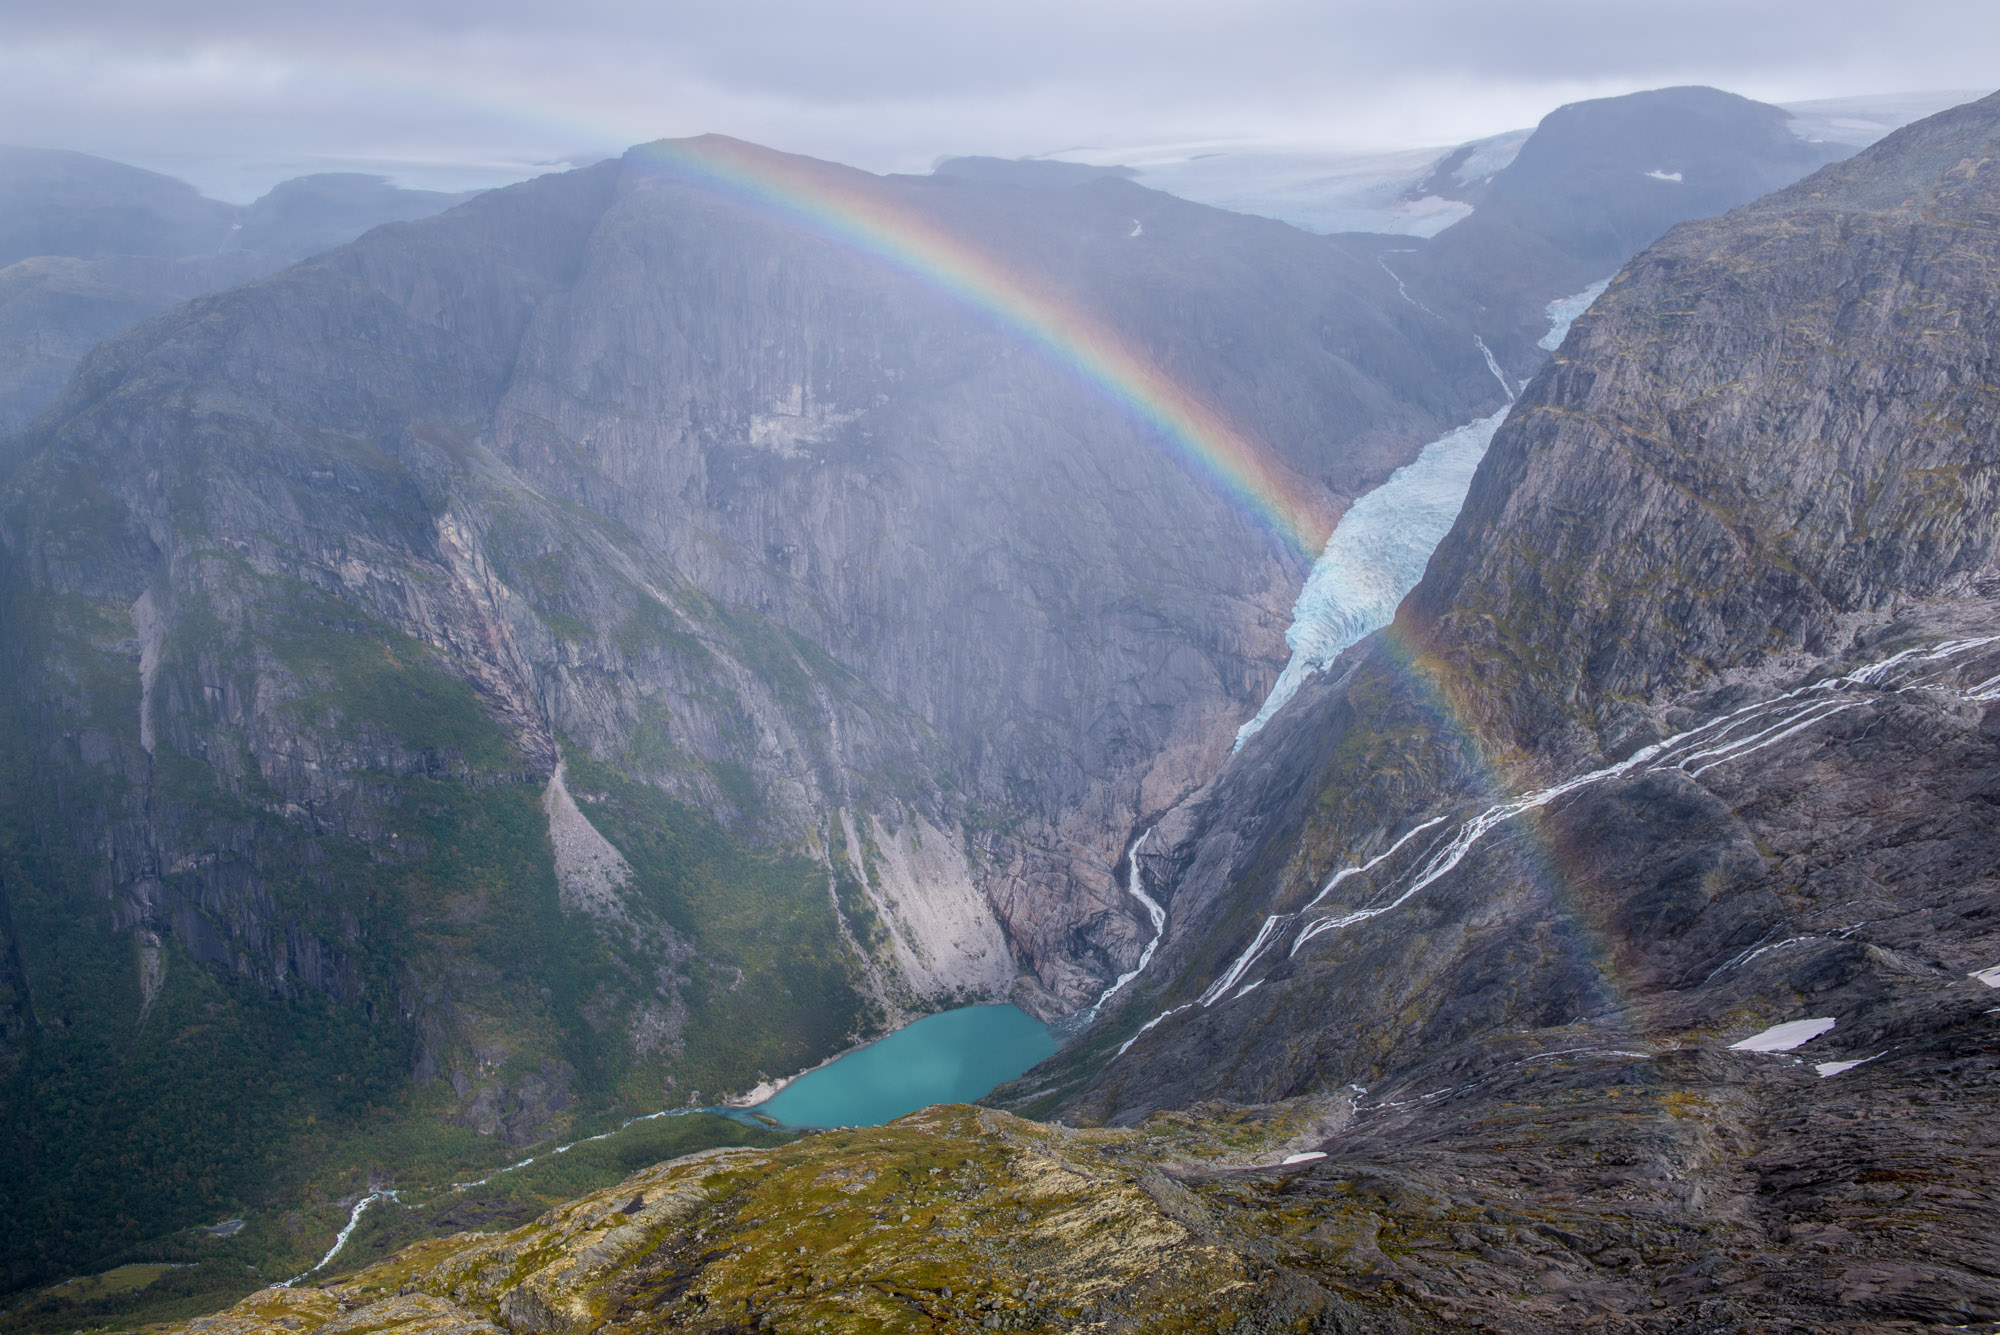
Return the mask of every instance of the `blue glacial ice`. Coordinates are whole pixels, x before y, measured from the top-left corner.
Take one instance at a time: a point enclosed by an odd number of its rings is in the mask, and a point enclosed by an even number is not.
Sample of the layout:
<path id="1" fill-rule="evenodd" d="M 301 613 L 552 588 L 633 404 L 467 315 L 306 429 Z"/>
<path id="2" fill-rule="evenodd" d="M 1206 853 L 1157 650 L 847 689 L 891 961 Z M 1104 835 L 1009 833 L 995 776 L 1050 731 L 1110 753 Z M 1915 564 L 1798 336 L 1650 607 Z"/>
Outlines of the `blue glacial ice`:
<path id="1" fill-rule="evenodd" d="M 1238 730 L 1235 746 L 1240 749 L 1293 695 L 1309 675 L 1325 669 L 1343 650 L 1392 621 L 1396 607 L 1421 578 L 1431 554 L 1456 520 L 1479 462 L 1512 405 L 1514 391 L 1482 339 L 1478 346 L 1511 402 L 1497 412 L 1459 427 L 1424 447 L 1415 460 L 1394 472 L 1383 485 L 1357 499 L 1340 520 L 1296 600 L 1286 638 L 1292 654 L 1258 713 Z M 1574 295 L 1549 302 L 1546 311 L 1551 327 L 1540 345 L 1547 350 L 1559 346 L 1571 323 L 1605 291 L 1608 279 Z"/>
<path id="2" fill-rule="evenodd" d="M 1551 328 L 1539 342 L 1538 346 L 1547 351 L 1555 351 L 1560 345 L 1574 321 L 1584 313 L 1608 287 L 1610 279 L 1606 278 L 1571 296 L 1552 301 L 1545 307 Z"/>
<path id="3" fill-rule="evenodd" d="M 1296 600 L 1287 637 L 1291 657 L 1257 715 L 1239 729 L 1236 746 L 1240 746 L 1286 703 L 1310 674 L 1325 669 L 1341 651 L 1390 622 L 1400 601 L 1421 578 L 1431 554 L 1457 518 L 1474 472 L 1508 410 L 1504 409 L 1463 426 L 1424 447 L 1417 459 L 1394 472 L 1384 484 L 1358 498 L 1342 517 Z"/>

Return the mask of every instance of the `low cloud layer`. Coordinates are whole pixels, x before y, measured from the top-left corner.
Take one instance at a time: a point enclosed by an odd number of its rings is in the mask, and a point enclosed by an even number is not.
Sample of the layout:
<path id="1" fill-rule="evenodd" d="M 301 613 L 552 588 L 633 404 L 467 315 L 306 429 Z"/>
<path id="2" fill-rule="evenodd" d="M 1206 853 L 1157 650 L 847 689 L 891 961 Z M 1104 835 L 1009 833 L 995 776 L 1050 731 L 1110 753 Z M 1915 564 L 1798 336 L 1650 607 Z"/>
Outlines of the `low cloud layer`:
<path id="1" fill-rule="evenodd" d="M 1706 82 L 1772 101 L 1987 84 L 2000 66 L 2000 9 L 1986 0 L 1915 0 L 1889 9 L 1876 0 L 1678 0 L 1677 4 L 1562 0 L 1515 6 L 1472 0 L 1351 3 L 1339 0 L 853 0 L 741 0 L 737 3 L 582 0 L 561 7 L 521 0 L 356 0 L 338 7 L 252 0 L 84 0 L 60 6 L 9 1 L 0 11 L 0 140 L 89 151 L 170 170 L 235 196 L 302 169 L 389 170 L 410 184 L 480 185 L 611 152 L 646 138 L 716 131 L 882 170 L 922 169 L 943 153 L 1018 154 L 1199 140 L 1380 147 L 1444 144 L 1529 123 L 1563 101 L 1677 83 Z"/>

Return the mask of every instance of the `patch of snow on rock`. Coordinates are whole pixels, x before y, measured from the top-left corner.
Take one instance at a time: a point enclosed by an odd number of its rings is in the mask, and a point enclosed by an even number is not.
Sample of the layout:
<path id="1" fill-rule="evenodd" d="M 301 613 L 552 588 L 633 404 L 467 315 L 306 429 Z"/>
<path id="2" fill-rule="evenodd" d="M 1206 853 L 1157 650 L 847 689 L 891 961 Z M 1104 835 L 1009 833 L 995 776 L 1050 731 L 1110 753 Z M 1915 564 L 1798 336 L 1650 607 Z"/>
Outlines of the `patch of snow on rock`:
<path id="1" fill-rule="evenodd" d="M 1988 987 L 2000 989 L 2000 964 L 1992 967 L 1971 973 L 1967 976 Z"/>
<path id="2" fill-rule="evenodd" d="M 1759 1052 L 1784 1052 L 1793 1050 L 1808 1041 L 1835 1028 L 1836 1020 L 1831 1017 L 1820 1017 L 1781 1023 L 1730 1045 L 1731 1050 Z"/>
<path id="3" fill-rule="evenodd" d="M 1885 1054 L 1879 1053 L 1867 1058 L 1816 1063 L 1814 1068 L 1822 1079 L 1839 1074 L 1875 1060 Z"/>

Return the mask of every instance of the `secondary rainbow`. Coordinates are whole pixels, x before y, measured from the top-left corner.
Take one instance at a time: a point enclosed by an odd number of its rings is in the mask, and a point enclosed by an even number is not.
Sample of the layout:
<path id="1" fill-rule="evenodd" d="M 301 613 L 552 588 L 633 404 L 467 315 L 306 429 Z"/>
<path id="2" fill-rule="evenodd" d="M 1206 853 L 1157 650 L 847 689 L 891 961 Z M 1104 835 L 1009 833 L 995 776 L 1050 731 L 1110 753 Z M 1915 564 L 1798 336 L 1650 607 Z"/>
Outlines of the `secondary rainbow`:
<path id="1" fill-rule="evenodd" d="M 766 150 L 719 136 L 645 144 L 626 155 L 682 180 L 755 206 L 912 274 L 1023 334 L 1104 391 L 1252 510 L 1310 560 L 1323 549 L 1330 527 L 1295 479 L 1261 447 L 1164 372 L 1117 330 L 1002 266 L 998 261 L 888 198 L 879 179 L 857 171 Z"/>

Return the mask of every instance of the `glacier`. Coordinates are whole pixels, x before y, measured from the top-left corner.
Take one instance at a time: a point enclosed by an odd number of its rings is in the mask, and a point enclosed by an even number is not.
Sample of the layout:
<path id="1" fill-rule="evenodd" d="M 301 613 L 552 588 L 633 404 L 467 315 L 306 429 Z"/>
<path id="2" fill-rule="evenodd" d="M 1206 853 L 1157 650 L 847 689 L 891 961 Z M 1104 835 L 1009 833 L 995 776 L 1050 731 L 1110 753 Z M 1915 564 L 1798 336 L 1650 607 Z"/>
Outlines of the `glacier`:
<path id="1" fill-rule="evenodd" d="M 1422 577 L 1432 553 L 1456 520 L 1479 463 L 1513 403 L 1514 391 L 1482 339 L 1478 346 L 1510 401 L 1492 415 L 1466 423 L 1425 446 L 1414 461 L 1395 471 L 1386 482 L 1357 499 L 1341 518 L 1297 597 L 1286 637 L 1290 658 L 1257 713 L 1239 728 L 1233 748 L 1238 750 L 1282 708 L 1311 674 L 1325 669 L 1343 650 L 1392 621 L 1397 606 Z M 1560 345 L 1571 324 L 1607 289 L 1608 278 L 1573 295 L 1550 301 L 1545 308 L 1551 328 L 1539 345 L 1551 350 Z"/>
<path id="2" fill-rule="evenodd" d="M 1296 599 L 1286 639 L 1292 653 L 1258 713 L 1239 729 L 1235 745 L 1238 749 L 1286 703 L 1311 674 L 1324 669 L 1346 648 L 1390 622 L 1400 601 L 1421 578 L 1431 554 L 1456 519 L 1476 469 L 1510 406 L 1460 427 L 1424 447 L 1416 460 L 1395 471 L 1385 483 L 1357 499 L 1342 517 Z"/>
<path id="3" fill-rule="evenodd" d="M 1545 309 L 1551 328 L 1538 343 L 1543 350 L 1553 352 L 1559 348 L 1571 325 L 1607 290 L 1610 280 L 1606 278 L 1571 296 L 1550 301 Z"/>

